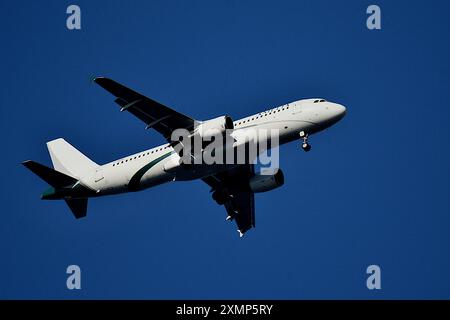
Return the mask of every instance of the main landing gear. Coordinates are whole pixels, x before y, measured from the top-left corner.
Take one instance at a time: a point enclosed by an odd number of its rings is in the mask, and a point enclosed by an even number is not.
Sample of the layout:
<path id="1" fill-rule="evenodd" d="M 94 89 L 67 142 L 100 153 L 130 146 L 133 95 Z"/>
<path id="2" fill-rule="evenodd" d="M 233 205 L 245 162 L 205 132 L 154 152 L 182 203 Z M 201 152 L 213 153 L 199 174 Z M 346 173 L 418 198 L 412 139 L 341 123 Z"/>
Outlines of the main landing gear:
<path id="1" fill-rule="evenodd" d="M 306 152 L 310 151 L 311 150 L 311 146 L 308 142 L 308 134 L 301 130 L 299 134 L 301 139 L 303 140 L 302 145 L 302 149 Z"/>

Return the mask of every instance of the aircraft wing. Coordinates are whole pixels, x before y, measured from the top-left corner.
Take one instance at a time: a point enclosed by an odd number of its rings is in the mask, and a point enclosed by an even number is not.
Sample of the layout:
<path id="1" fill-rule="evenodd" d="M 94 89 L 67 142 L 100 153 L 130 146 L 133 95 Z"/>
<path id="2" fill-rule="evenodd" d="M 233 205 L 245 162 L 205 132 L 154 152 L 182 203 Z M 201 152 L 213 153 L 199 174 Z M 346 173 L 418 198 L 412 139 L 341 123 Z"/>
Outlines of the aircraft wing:
<path id="1" fill-rule="evenodd" d="M 196 121 L 193 119 L 157 102 L 130 89 L 115 81 L 105 77 L 97 77 L 92 80 L 116 97 L 115 102 L 121 107 L 121 111 L 125 111 L 129 112 L 141 120 L 146 124 L 146 129 L 152 128 L 163 135 L 169 142 L 171 134 L 175 129 L 182 128 L 186 129 L 190 131 L 194 128 Z"/>
<path id="2" fill-rule="evenodd" d="M 255 227 L 255 217 L 254 194 L 248 186 L 248 180 L 254 173 L 254 165 L 251 164 L 241 165 L 230 170 L 201 179 L 211 187 L 211 192 L 220 192 L 226 195 L 226 200 L 224 204 L 229 218 L 235 220 L 239 232 L 241 236 L 247 231 L 253 227 Z"/>

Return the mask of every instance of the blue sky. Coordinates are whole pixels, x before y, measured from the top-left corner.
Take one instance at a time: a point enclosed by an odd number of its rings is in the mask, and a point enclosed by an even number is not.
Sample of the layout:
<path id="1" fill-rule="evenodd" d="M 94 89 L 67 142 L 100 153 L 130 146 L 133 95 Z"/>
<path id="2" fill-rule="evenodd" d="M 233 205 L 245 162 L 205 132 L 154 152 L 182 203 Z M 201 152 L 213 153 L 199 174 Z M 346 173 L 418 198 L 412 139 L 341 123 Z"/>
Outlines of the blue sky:
<path id="1" fill-rule="evenodd" d="M 450 298 L 450 225 L 449 150 L 450 52 L 449 1 L 376 1 L 382 11 L 382 30 L 370 31 L 366 27 L 368 1 L 95 1 L 77 1 L 82 13 L 82 30 L 66 30 L 66 1 L 26 2 L 1 1 L 2 70 L 0 104 L 3 151 L 2 157 L 0 247 L 0 298 L 52 298 L 237 299 Z M 155 132 L 146 131 L 138 120 L 118 110 L 109 94 L 88 80 L 95 74 L 112 78 L 197 119 L 207 119 L 227 113 L 235 119 L 299 99 L 318 96 L 347 105 L 347 117 L 335 126 L 311 139 L 313 150 L 306 155 L 295 142 L 281 148 L 280 162 L 286 178 L 284 187 L 256 197 L 257 227 L 240 240 L 232 224 L 224 222 L 225 212 L 208 195 L 209 188 L 200 181 L 172 183 L 133 194 L 90 200 L 88 218 L 76 221 L 63 203 L 38 200 L 46 185 L 19 164 L 28 158 L 50 165 L 45 142 L 62 136 L 99 164 L 163 143 L 163 139 Z M 82 291 L 66 290 L 66 266 L 77 263 L 82 269 Z M 382 267 L 382 290 L 370 292 L 366 287 L 366 268 L 373 263 Z"/>

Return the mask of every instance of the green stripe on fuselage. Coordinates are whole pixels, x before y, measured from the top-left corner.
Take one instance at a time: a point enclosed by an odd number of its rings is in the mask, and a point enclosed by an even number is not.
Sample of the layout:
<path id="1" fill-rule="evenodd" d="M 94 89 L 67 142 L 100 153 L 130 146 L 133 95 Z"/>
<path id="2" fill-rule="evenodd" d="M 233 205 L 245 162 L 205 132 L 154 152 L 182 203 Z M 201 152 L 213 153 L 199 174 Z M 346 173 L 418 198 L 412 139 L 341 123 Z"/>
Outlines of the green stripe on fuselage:
<path id="1" fill-rule="evenodd" d="M 143 167 L 136 172 L 132 177 L 129 182 L 128 187 L 130 191 L 136 191 L 140 190 L 140 181 L 144 174 L 149 170 L 155 165 L 172 154 L 172 152 L 169 152 L 153 160 Z"/>

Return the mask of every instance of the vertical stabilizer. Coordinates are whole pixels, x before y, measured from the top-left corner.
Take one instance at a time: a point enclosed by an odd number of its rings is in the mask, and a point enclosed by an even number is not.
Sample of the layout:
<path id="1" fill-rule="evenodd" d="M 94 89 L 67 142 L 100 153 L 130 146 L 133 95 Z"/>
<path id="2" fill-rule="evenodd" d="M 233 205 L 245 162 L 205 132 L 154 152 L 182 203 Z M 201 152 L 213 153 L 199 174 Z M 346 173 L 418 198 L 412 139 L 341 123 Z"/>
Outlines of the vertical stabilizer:
<path id="1" fill-rule="evenodd" d="M 63 139 L 60 138 L 46 143 L 55 170 L 76 178 L 79 179 L 89 172 L 93 170 L 99 166 Z"/>

